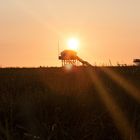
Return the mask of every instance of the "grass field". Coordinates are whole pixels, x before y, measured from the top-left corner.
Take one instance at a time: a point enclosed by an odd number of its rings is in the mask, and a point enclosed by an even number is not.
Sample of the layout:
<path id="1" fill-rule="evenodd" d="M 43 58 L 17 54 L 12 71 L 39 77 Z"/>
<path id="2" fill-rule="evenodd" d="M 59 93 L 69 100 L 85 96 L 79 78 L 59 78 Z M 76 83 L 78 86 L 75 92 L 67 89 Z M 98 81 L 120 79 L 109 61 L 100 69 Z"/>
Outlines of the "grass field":
<path id="1" fill-rule="evenodd" d="M 136 140 L 140 140 L 140 67 L 97 67 L 89 68 L 79 67 L 75 68 L 71 71 L 67 71 L 63 68 L 1 68 L 0 71 L 0 140 L 32 140 L 36 139 L 45 140 Z"/>

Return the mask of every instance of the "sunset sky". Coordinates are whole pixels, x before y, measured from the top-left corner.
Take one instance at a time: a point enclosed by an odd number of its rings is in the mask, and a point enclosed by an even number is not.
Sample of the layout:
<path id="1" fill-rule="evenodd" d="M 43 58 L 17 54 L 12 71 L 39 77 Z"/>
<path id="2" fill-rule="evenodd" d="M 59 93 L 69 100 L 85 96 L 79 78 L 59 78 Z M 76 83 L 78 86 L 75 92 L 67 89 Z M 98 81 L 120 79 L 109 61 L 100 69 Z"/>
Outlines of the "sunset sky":
<path id="1" fill-rule="evenodd" d="M 61 64 L 58 60 L 58 39 L 60 44 L 60 50 L 63 50 L 67 48 L 67 43 L 66 43 L 69 38 L 77 38 L 80 42 L 79 44 L 78 55 L 92 64 L 109 64 L 110 59 L 114 65 L 118 62 L 121 63 L 132 64 L 133 58 L 140 58 L 140 0 L 0 0 L 0 66 L 24 66 L 29 67 L 36 66 L 61 66 Z"/>

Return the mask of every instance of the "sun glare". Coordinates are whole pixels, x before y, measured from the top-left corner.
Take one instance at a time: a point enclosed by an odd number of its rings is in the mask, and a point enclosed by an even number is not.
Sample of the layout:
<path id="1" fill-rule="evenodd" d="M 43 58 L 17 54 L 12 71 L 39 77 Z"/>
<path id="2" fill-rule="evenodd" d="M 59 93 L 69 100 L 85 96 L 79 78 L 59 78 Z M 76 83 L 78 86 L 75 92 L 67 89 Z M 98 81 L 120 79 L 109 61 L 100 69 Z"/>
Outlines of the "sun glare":
<path id="1" fill-rule="evenodd" d="M 76 38 L 72 38 L 68 40 L 68 47 L 70 50 L 74 50 L 74 51 L 78 50 L 79 44 L 79 40 L 75 39 Z"/>

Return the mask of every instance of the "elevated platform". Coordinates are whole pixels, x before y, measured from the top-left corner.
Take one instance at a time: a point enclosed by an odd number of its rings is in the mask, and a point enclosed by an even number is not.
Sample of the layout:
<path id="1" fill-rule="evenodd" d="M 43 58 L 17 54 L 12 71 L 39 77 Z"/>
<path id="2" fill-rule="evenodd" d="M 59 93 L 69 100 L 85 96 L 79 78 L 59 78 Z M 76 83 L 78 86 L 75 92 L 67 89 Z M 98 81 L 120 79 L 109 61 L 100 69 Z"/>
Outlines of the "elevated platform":
<path id="1" fill-rule="evenodd" d="M 134 63 L 139 66 L 140 66 L 140 59 L 134 59 L 133 62 Z"/>
<path id="2" fill-rule="evenodd" d="M 64 66 L 68 64 L 71 64 L 76 66 L 76 64 L 77 66 L 79 62 L 83 64 L 81 65 L 88 66 L 92 66 L 92 65 L 78 56 L 77 57 L 77 52 L 72 50 L 65 50 L 63 51 L 62 51 L 59 57 L 59 60 L 63 61 L 62 62 L 62 66 Z"/>

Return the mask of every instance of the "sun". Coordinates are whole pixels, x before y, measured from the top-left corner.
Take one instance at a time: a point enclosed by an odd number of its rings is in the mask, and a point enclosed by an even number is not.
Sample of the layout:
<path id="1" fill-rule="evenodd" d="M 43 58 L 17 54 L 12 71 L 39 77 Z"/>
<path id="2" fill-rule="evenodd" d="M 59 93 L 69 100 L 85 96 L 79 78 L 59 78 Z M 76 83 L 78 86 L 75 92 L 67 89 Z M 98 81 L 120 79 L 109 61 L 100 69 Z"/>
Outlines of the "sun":
<path id="1" fill-rule="evenodd" d="M 70 38 L 72 39 L 69 39 L 67 43 L 68 45 L 68 49 L 72 50 L 77 51 L 79 46 L 79 40 L 75 38 Z"/>

